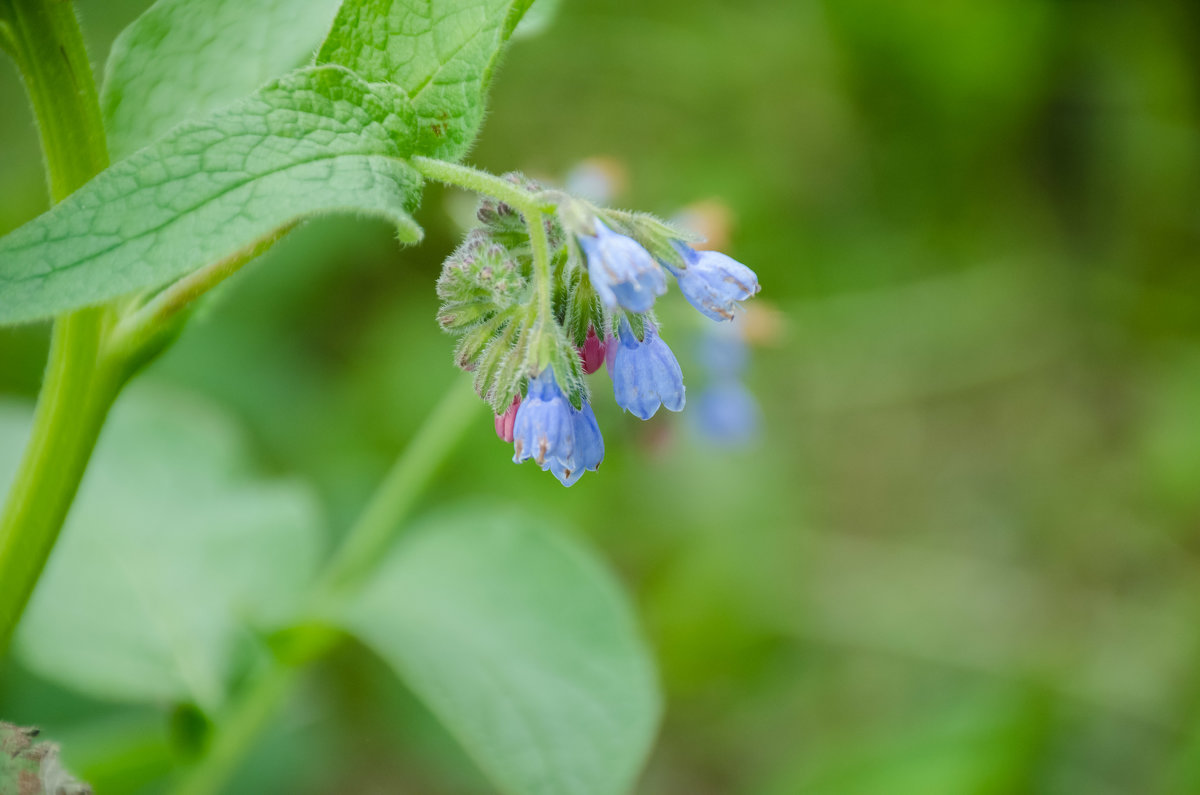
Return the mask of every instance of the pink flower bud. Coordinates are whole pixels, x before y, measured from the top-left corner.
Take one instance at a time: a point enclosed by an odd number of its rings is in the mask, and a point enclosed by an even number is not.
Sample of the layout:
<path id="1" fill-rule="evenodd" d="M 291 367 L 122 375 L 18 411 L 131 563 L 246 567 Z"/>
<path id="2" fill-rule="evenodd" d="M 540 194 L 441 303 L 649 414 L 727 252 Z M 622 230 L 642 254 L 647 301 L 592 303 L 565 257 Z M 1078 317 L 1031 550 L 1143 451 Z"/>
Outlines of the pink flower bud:
<path id="1" fill-rule="evenodd" d="M 578 349 L 584 372 L 588 374 L 594 373 L 604 364 L 606 353 L 606 343 L 597 336 L 593 327 L 589 327 L 584 345 Z"/>
<path id="2" fill-rule="evenodd" d="M 514 398 L 512 403 L 505 413 L 495 416 L 494 421 L 495 430 L 499 438 L 508 443 L 512 443 L 514 439 L 514 427 L 517 410 L 521 403 L 521 397 L 518 393 Z"/>

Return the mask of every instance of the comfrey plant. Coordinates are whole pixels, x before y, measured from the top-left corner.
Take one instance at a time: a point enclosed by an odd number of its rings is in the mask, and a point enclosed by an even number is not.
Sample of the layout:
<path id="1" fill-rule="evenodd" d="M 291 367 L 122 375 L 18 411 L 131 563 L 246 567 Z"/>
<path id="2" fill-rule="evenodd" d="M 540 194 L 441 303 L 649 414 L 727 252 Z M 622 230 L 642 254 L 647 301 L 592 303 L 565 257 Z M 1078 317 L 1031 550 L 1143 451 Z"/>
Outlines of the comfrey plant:
<path id="1" fill-rule="evenodd" d="M 737 305 L 760 291 L 757 277 L 749 268 L 718 252 L 693 250 L 688 235 L 648 215 L 599 208 L 582 199 L 544 189 L 521 175 L 507 174 L 506 180 L 552 210 L 535 227 L 511 204 L 489 197 L 482 200 L 477 213 L 479 224 L 445 262 L 437 290 L 444 302 L 438 319 L 444 329 L 461 337 L 455 356 L 459 367 L 474 374 L 475 390 L 494 408 L 497 435 L 514 445 L 513 462 L 531 460 L 569 487 L 602 463 L 604 447 L 584 377 L 607 363 L 616 404 L 645 421 L 662 407 L 678 412 L 685 407 L 685 389 L 680 365 L 660 334 L 652 311 L 656 300 L 666 292 L 669 277 L 675 279 L 686 299 L 704 315 L 717 321 L 732 319 Z"/>
<path id="2" fill-rule="evenodd" d="M 516 175 L 499 177 L 460 163 L 478 133 L 495 64 L 510 37 L 545 23 L 554 3 L 505 0 L 158 0 L 116 40 L 98 92 L 73 7 L 63 0 L 0 0 L 0 43 L 22 73 L 40 133 L 53 207 L 0 240 L 0 326 L 53 320 L 49 364 L 33 416 L 0 404 L 0 478 L 11 483 L 0 517 L 0 656 L 11 646 L 28 670 L 104 701 L 132 701 L 185 717 L 199 737 L 134 737 L 133 749 L 175 744 L 168 781 L 138 784 L 188 793 L 220 792 L 306 667 L 353 636 L 376 652 L 451 731 L 501 792 L 612 795 L 631 788 L 662 713 L 651 658 L 615 580 L 578 544 L 507 508 L 435 515 L 394 543 L 417 497 L 480 403 L 466 388 L 453 390 L 429 415 L 326 561 L 322 517 L 303 492 L 251 478 L 219 421 L 133 395 L 117 400 L 128 382 L 180 336 L 200 299 L 308 218 L 335 213 L 386 219 L 402 243 L 417 243 L 424 234 L 411 215 L 429 179 L 481 194 L 477 226 L 447 260 L 438 284 L 441 326 L 460 337 L 455 355 L 495 414 L 496 433 L 512 443 L 514 462 L 533 461 L 567 486 L 599 467 L 606 453 L 585 376 L 607 366 L 617 404 L 642 419 L 684 408 L 683 373 L 659 331 L 652 309 L 673 278 L 691 305 L 718 321 L 759 290 L 753 272 L 722 254 L 693 250 L 689 237 L 650 216 L 599 207 Z M 61 544 L 59 535 L 114 402 L 120 403 L 95 455 L 99 477 L 85 482 Z M 14 789 L 0 768 L 0 792 Z"/>

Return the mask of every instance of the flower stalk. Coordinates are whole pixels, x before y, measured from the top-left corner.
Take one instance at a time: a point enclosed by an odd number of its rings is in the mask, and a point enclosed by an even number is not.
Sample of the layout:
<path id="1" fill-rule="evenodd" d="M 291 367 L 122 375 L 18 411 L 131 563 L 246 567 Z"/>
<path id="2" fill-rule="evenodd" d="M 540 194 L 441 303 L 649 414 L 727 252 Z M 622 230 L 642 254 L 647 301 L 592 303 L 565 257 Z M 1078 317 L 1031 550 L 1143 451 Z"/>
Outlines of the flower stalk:
<path id="1" fill-rule="evenodd" d="M 79 310 L 59 317 L 54 326 L 50 356 L 35 414 L 32 433 L 0 516 L 0 654 L 4 653 L 56 541 L 108 411 L 123 380 L 123 368 L 101 356 L 104 333 L 112 318 L 104 307 Z M 4 29 L 3 44 L 19 68 L 38 122 L 52 201 L 57 203 L 108 166 L 108 155 L 94 81 L 73 4 L 37 0 L 0 0 L 0 15 Z"/>

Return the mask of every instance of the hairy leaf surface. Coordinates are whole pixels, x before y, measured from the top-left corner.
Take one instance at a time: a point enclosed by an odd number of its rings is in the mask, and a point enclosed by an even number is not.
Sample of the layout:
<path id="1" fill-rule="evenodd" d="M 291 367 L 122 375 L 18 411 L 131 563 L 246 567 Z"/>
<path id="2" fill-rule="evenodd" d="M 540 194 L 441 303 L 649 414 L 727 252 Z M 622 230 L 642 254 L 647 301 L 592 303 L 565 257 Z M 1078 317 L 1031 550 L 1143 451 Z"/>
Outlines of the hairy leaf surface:
<path id="1" fill-rule="evenodd" d="M 556 531 L 509 512 L 474 510 L 436 517 L 411 533 L 382 564 L 372 582 L 345 611 L 344 622 L 385 659 L 450 730 L 500 789 L 513 795 L 617 795 L 629 790 L 651 744 L 660 709 L 652 661 L 636 627 L 631 607 L 616 583 L 588 551 Z"/>
<path id="2" fill-rule="evenodd" d="M 393 82 L 411 96 L 418 118 L 416 153 L 449 160 L 460 159 L 473 142 L 483 118 L 487 88 L 498 57 L 532 0 L 345 0 L 330 33 L 318 55 L 318 63 L 336 63 L 349 67 L 369 80 Z"/>
<path id="3" fill-rule="evenodd" d="M 311 62 L 338 9 L 336 0 L 159 0 L 119 35 L 111 50 L 100 98 L 112 160 L 116 161 L 159 138 L 180 121 L 200 117 L 247 96 L 271 80 Z"/>
<path id="4" fill-rule="evenodd" d="M 318 213 L 341 212 L 382 216 L 396 224 L 401 241 L 415 242 L 422 233 L 409 214 L 419 198 L 421 178 L 403 159 L 411 154 L 414 115 L 410 101 L 391 85 L 367 83 L 342 67 L 328 66 L 297 71 L 201 121 L 185 122 L 159 141 L 111 167 L 55 207 L 0 240 L 0 324 L 30 321 L 141 289 L 155 287 L 238 250 L 294 220 Z"/>

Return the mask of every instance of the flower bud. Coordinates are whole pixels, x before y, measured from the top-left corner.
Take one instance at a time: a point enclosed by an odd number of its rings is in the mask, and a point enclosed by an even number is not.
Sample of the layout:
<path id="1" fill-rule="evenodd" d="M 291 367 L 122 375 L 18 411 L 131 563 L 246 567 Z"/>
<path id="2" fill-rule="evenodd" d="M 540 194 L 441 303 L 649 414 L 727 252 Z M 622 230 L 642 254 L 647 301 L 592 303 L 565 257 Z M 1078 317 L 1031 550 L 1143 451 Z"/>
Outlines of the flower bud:
<path id="1" fill-rule="evenodd" d="M 578 348 L 579 355 L 585 375 L 595 373 L 604 363 L 606 350 L 605 342 L 598 337 L 593 326 L 589 326 L 584 344 Z"/>
<path id="2" fill-rule="evenodd" d="M 719 252 L 713 251 L 697 251 L 685 245 L 677 243 L 676 248 L 685 257 L 686 269 L 669 268 L 677 279 L 681 292 L 694 307 L 709 318 L 719 321 L 732 319 L 735 304 L 756 294 L 760 289 L 756 274 L 748 267 Z"/>
<path id="3" fill-rule="evenodd" d="M 502 414 L 495 415 L 494 422 L 495 430 L 499 438 L 508 443 L 513 443 L 514 439 L 514 427 L 516 415 L 521 402 L 521 398 L 519 394 L 514 397 L 508 409 Z"/>

